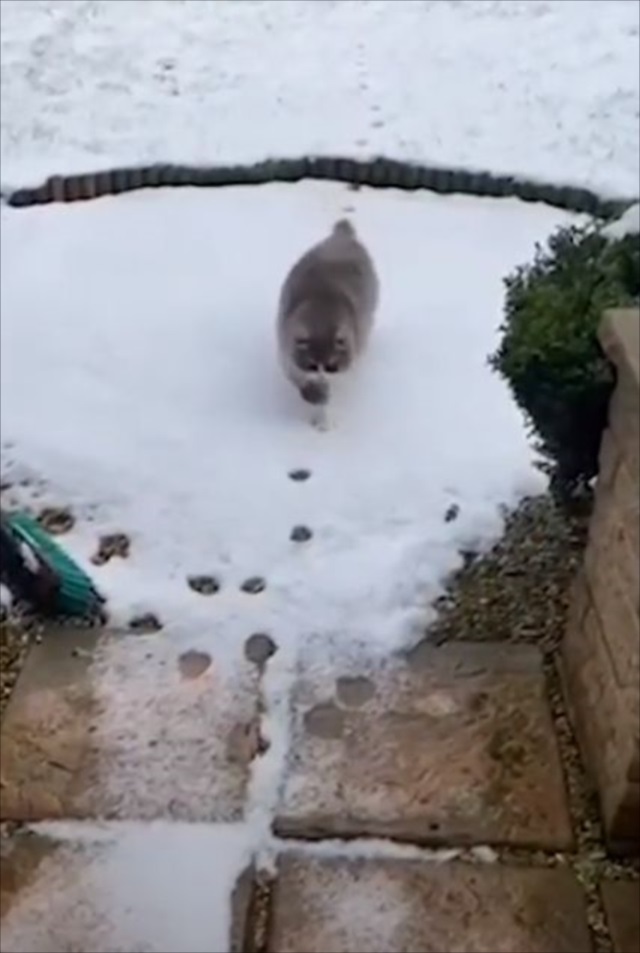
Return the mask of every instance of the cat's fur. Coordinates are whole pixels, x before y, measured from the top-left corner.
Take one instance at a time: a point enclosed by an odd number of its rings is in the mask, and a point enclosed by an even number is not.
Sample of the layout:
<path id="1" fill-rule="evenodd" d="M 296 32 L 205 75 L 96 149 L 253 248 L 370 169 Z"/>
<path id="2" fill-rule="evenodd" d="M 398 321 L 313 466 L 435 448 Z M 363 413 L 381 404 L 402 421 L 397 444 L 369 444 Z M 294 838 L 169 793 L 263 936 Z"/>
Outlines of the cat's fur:
<path id="1" fill-rule="evenodd" d="M 329 375 L 346 371 L 361 353 L 368 340 L 379 298 L 379 284 L 373 261 L 349 221 L 343 219 L 336 223 L 330 235 L 307 251 L 292 268 L 285 280 L 281 292 L 278 312 L 277 327 L 279 353 L 284 372 L 306 402 L 315 407 L 314 422 L 321 425 L 324 417 L 323 411 L 330 398 Z"/>

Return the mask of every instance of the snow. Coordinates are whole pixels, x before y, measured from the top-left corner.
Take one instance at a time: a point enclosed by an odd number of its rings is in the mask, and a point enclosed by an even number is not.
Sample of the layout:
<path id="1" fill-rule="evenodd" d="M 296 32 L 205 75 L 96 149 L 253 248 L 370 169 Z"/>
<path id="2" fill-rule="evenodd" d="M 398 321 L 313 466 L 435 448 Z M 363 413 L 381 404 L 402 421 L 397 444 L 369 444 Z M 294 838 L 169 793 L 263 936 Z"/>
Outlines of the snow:
<path id="1" fill-rule="evenodd" d="M 186 641 L 212 621 L 234 646 L 254 631 L 269 630 L 277 640 L 314 635 L 329 642 L 362 644 L 384 656 L 411 638 L 445 577 L 458 563 L 457 551 L 494 535 L 502 524 L 498 507 L 539 486 L 521 420 L 501 382 L 485 366 L 500 318 L 503 276 L 566 217 L 541 205 L 370 192 L 317 183 L 294 187 L 145 193 L 73 207 L 3 213 L 2 271 L 2 434 L 12 447 L 3 464 L 16 460 L 49 481 L 48 498 L 72 504 L 80 517 L 71 547 L 110 598 L 114 620 L 125 625 L 134 612 L 156 611 L 169 632 Z M 331 432 L 319 434 L 306 423 L 306 408 L 280 374 L 275 355 L 274 312 L 280 283 L 295 257 L 324 234 L 348 207 L 379 265 L 383 299 L 378 328 L 366 360 L 336 395 Z M 128 532 L 133 556 L 98 569 L 89 562 L 100 532 Z M 187 575 L 212 572 L 222 583 L 222 591 L 208 600 L 187 588 Z M 248 597 L 239 586 L 253 574 L 268 579 L 264 595 Z M 292 544 L 288 535 L 295 524 L 309 524 L 315 535 L 308 544 Z M 286 473 L 302 465 L 313 472 L 307 483 L 293 483 Z M 443 516 L 453 502 L 461 509 L 458 519 L 446 523 Z"/>
<path id="2" fill-rule="evenodd" d="M 212 825 L 153 823 L 143 828 L 133 824 L 107 825 L 49 822 L 31 829 L 52 840 L 56 848 L 46 856 L 2 922 L 2 945 L 6 953 L 31 953 L 35 950 L 81 950 L 91 953 L 107 950 L 152 953 L 226 953 L 231 922 L 228 898 L 238 876 L 252 859 L 248 831 L 245 825 Z M 211 876 L 212 859 L 224 855 L 225 864 L 216 864 L 216 876 Z M 77 945 L 69 946 L 71 936 Z"/>
<path id="3" fill-rule="evenodd" d="M 36 556 L 30 545 L 25 542 L 21 542 L 19 546 L 19 551 L 25 565 L 30 572 L 36 574 L 40 568 L 40 565 Z"/>
<path id="4" fill-rule="evenodd" d="M 78 787 L 86 787 L 87 814 L 125 819 L 149 820 L 163 817 L 169 807 L 172 818 L 193 821 L 235 821 L 242 817 L 249 768 L 241 753 L 246 745 L 244 728 L 257 718 L 256 669 L 240 661 L 242 642 L 234 648 L 227 642 L 222 647 L 208 632 L 211 621 L 204 631 L 191 632 L 187 651 L 205 652 L 211 661 L 199 676 L 183 676 L 177 639 L 160 639 L 155 633 L 128 639 L 116 637 L 98 653 L 93 668 L 94 695 L 100 712 L 91 741 L 99 754 L 94 772 L 77 771 Z M 227 757 L 231 747 L 237 757 Z M 83 784 L 88 773 L 91 783 Z"/>
<path id="5" fill-rule="evenodd" d="M 37 835 L 50 847 L 16 900 L 2 920 L 3 951 L 7 953 L 30 953 L 34 950 L 81 949 L 87 953 L 144 951 L 148 953 L 227 953 L 232 922 L 229 898 L 240 876 L 251 863 L 255 836 L 251 824 L 208 824 L 153 822 L 148 824 L 51 821 L 28 826 L 22 838 Z M 349 841 L 289 842 L 290 851 L 298 857 L 402 860 L 437 865 L 463 859 L 481 864 L 493 864 L 497 858 L 491 847 L 429 849 L 374 839 Z M 279 847 L 274 839 L 270 844 L 272 862 Z M 370 908 L 369 895 L 362 898 L 365 910 Z"/>
<path id="6" fill-rule="evenodd" d="M 155 612 L 164 624 L 161 634 L 106 642 L 92 670 L 102 715 L 93 741 L 106 753 L 99 774 L 108 808 L 134 818 L 156 817 L 172 793 L 183 822 L 37 825 L 41 833 L 61 840 L 2 920 L 3 948 L 16 953 L 33 949 L 228 950 L 232 885 L 250 858 L 269 864 L 278 848 L 269 830 L 282 791 L 292 732 L 290 705 L 299 678 L 318 665 L 326 677 L 376 670 L 421 635 L 443 581 L 460 563 L 460 549 L 483 548 L 501 531 L 501 508 L 543 485 L 519 416 L 502 382 L 486 367 L 501 317 L 503 277 L 557 226 L 579 219 L 541 205 L 306 184 L 220 190 L 157 190 L 67 207 L 1 209 L 0 366 L 3 477 L 13 483 L 2 505 L 70 504 L 77 524 L 63 542 L 107 594 L 114 624 L 124 627 L 135 613 Z M 379 155 L 587 186 L 610 196 L 638 194 L 639 5 L 627 0 L 462 0 L 283 1 L 271 2 L 1 0 L 2 186 L 37 183 L 50 174 L 155 162 L 234 163 L 307 154 Z M 333 401 L 328 433 L 309 428 L 305 410 L 280 374 L 275 351 L 275 307 L 281 281 L 294 259 L 343 215 L 352 217 L 377 262 L 383 301 L 370 349 Z M 258 703 L 257 677 L 241 654 L 246 638 L 267 631 L 278 646 L 260 686 L 267 754 L 254 761 L 250 777 L 228 771 L 225 744 L 232 722 L 250 720 Z M 129 534 L 132 555 L 97 568 L 89 561 L 103 532 Z M 370 841 L 348 845 L 328 841 L 305 850 L 376 857 L 413 849 Z M 211 669 L 187 685 L 175 664 L 181 653 L 194 649 L 211 655 Z M 214 596 L 198 596 L 185 582 L 190 574 L 215 574 L 223 586 Z M 267 579 L 265 592 L 248 596 L 239 586 L 253 574 Z M 288 535 L 297 523 L 313 529 L 311 541 L 294 545 Z M 415 851 L 415 856 L 445 863 L 461 851 Z M 304 484 L 290 481 L 288 471 L 302 466 L 312 472 Z M 479 847 L 476 861 L 493 862 L 489 848 Z"/>
<path id="7" fill-rule="evenodd" d="M 603 234 L 611 239 L 619 239 L 629 235 L 640 233 L 640 203 L 635 203 L 628 208 L 619 218 L 607 226 L 603 230 Z"/>
<path id="8" fill-rule="evenodd" d="M 152 162 L 237 163 L 276 157 L 336 153 L 366 158 L 377 155 L 512 174 L 591 187 L 608 195 L 637 195 L 640 169 L 637 131 L 639 108 L 638 54 L 640 6 L 630 0 L 446 0 L 347 0 L 203 3 L 199 0 L 128 0 L 127 5 L 100 0 L 2 0 L 2 181 L 12 185 L 37 183 L 49 174 Z"/>
<path id="9" fill-rule="evenodd" d="M 13 604 L 13 597 L 10 591 L 4 583 L 0 583 L 0 606 L 5 610 L 10 610 Z"/>
<path id="10" fill-rule="evenodd" d="M 358 937 L 364 950 L 391 950 L 398 947 L 398 937 L 412 914 L 411 899 L 402 881 L 387 876 L 386 867 L 378 862 L 374 876 L 366 877 L 366 870 L 357 872 L 354 876 L 349 868 L 338 868 L 335 884 L 324 883 L 320 896 L 319 915 L 320 922 L 331 923 L 335 936 L 344 938 L 353 934 L 354 920 L 358 923 Z M 306 909 L 313 909 L 313 886 L 304 875 L 304 867 L 299 873 L 298 883 L 302 889 L 302 903 Z M 332 943 L 334 950 L 341 947 Z M 315 869 L 322 872 L 322 865 Z"/>

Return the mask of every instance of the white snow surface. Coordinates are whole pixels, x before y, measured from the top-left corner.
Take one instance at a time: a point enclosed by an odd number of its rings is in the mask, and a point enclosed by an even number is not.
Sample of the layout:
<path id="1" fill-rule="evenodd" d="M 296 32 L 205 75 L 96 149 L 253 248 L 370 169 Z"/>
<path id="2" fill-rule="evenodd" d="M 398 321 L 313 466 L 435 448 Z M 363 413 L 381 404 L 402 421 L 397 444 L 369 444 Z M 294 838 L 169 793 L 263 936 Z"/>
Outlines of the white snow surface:
<path id="1" fill-rule="evenodd" d="M 519 414 L 502 383 L 485 365 L 500 320 L 503 276 L 566 216 L 540 205 L 367 191 L 353 194 L 339 185 L 147 192 L 78 206 L 2 212 L 2 428 L 5 468 L 15 460 L 49 482 L 48 495 L 73 505 L 80 517 L 72 545 L 85 562 L 95 550 L 98 531 L 125 531 L 132 536 L 132 557 L 89 568 L 110 597 L 115 620 L 126 624 L 131 612 L 152 610 L 186 639 L 215 620 L 218 635 L 236 643 L 256 625 L 297 640 L 310 633 L 343 646 L 359 642 L 386 654 L 410 638 L 463 546 L 472 546 L 499 531 L 499 506 L 538 484 Z M 349 208 L 378 265 L 383 290 L 379 322 L 367 359 L 336 390 L 330 432 L 318 433 L 307 424 L 307 408 L 278 371 L 273 324 L 279 285 L 292 262 Z M 205 599 L 187 588 L 185 576 L 206 573 L 218 576 L 224 588 L 215 598 Z M 256 598 L 238 591 L 243 579 L 264 575 L 268 590 Z M 293 544 L 288 537 L 295 524 L 307 524 L 315 534 L 310 544 Z M 293 483 L 286 474 L 293 468 L 308 468 L 313 474 L 307 483 Z M 446 523 L 444 514 L 455 504 L 459 517 Z"/>
<path id="2" fill-rule="evenodd" d="M 157 190 L 70 206 L 2 210 L 0 381 L 3 478 L 14 482 L 7 496 L 18 505 L 68 504 L 78 520 L 63 542 L 108 595 L 114 623 L 125 625 L 134 612 L 155 611 L 165 625 L 157 641 L 121 638 L 95 669 L 105 750 L 122 749 L 129 760 L 139 751 L 139 770 L 111 777 L 110 792 L 129 785 L 128 804 L 167 787 L 167 767 L 143 752 L 148 737 L 166 732 L 168 746 L 198 736 L 177 693 L 166 695 L 173 667 L 159 678 L 158 665 L 190 648 L 211 653 L 214 673 L 237 672 L 245 638 L 255 632 L 269 632 L 278 646 L 264 680 L 266 755 L 256 761 L 234 850 L 224 848 L 227 827 L 215 825 L 202 843 L 183 826 L 113 830 L 108 850 L 81 854 L 79 873 L 64 890 L 57 866 L 43 868 L 17 905 L 7 951 L 42 949 L 40 928 L 46 921 L 50 943 L 65 930 L 84 949 L 157 949 L 176 905 L 163 901 L 171 889 L 153 866 L 181 856 L 185 880 L 194 869 L 193 926 L 170 934 L 173 950 L 221 949 L 202 916 L 201 899 L 205 845 L 227 901 L 246 843 L 261 857 L 274 848 L 269 832 L 289 752 L 289 706 L 296 677 L 306 665 L 339 672 L 373 670 L 419 637 L 446 576 L 460 563 L 460 548 L 485 546 L 500 532 L 502 506 L 543 487 L 518 411 L 485 359 L 496 343 L 503 297 L 502 278 L 557 226 L 577 219 L 541 204 L 346 188 L 329 182 L 215 190 Z M 295 259 L 345 214 L 351 218 L 376 261 L 382 288 L 381 308 L 369 351 L 335 394 L 328 433 L 310 428 L 307 409 L 280 373 L 275 346 L 275 311 L 280 284 Z M 125 531 L 131 538 L 131 556 L 97 568 L 90 561 L 101 532 Z M 214 574 L 223 585 L 215 596 L 200 596 L 186 585 L 189 574 Z M 239 591 L 243 579 L 263 575 L 268 588 L 257 596 Z M 309 525 L 315 536 L 303 545 L 289 541 L 295 524 Z M 162 911 L 140 947 L 134 946 L 154 904 Z M 192 759 L 182 752 L 179 783 L 187 786 Z M 295 467 L 312 472 L 306 483 L 288 479 Z M 129 883 L 133 892 L 128 917 L 119 921 Z M 201 731 L 215 731 L 221 720 L 205 717 Z M 217 703 L 234 708 L 223 692 Z M 453 505 L 459 515 L 444 520 Z"/>
<path id="3" fill-rule="evenodd" d="M 640 170 L 637 132 L 640 100 L 638 66 L 640 5 L 633 0 L 327 0 L 240 0 L 213 3 L 202 0 L 1 0 L 2 183 L 13 185 L 38 183 L 48 175 L 151 162 L 238 163 L 277 157 L 336 153 L 364 158 L 379 155 L 578 184 L 612 195 L 637 195 Z"/>
<path id="4" fill-rule="evenodd" d="M 0 583 L 0 605 L 3 609 L 7 610 L 11 609 L 14 600 L 12 595 L 10 591 L 4 583 Z"/>
<path id="5" fill-rule="evenodd" d="M 250 824 L 205 824 L 154 822 L 147 825 L 51 821 L 29 826 L 28 835 L 34 833 L 49 839 L 54 848 L 44 859 L 2 922 L 3 952 L 14 953 L 76 949 L 92 953 L 110 950 L 116 953 L 227 953 L 232 922 L 229 899 L 239 876 L 252 861 L 254 842 Z M 461 857 L 480 864 L 494 863 L 497 857 L 491 847 L 426 849 L 368 838 L 354 841 L 290 842 L 289 848 L 306 859 L 329 857 L 410 860 L 426 864 L 446 864 Z M 364 910 L 370 909 L 371 897 L 362 897 Z"/>
<path id="6" fill-rule="evenodd" d="M 638 235 L 640 232 L 640 203 L 634 203 L 616 220 L 603 229 L 603 234 L 612 239 L 620 239 L 633 234 Z"/>

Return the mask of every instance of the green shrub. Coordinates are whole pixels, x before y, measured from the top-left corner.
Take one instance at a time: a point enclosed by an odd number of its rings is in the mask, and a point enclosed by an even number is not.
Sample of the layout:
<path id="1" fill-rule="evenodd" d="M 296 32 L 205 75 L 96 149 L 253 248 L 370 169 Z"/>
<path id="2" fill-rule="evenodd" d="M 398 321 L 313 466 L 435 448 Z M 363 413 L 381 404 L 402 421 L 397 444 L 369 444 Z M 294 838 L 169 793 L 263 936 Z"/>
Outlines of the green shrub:
<path id="1" fill-rule="evenodd" d="M 615 381 L 615 372 L 598 343 L 597 330 L 605 309 L 637 302 L 640 291 L 640 245 L 636 234 L 613 241 L 604 237 L 595 223 L 584 227 L 561 228 L 550 237 L 547 249 L 537 246 L 533 263 L 522 266 L 505 279 L 506 299 L 501 343 L 488 362 L 508 383 L 519 406 L 524 411 L 543 458 L 543 468 L 551 475 L 553 487 L 566 497 L 597 474 L 599 444 L 607 419 L 608 404 Z"/>

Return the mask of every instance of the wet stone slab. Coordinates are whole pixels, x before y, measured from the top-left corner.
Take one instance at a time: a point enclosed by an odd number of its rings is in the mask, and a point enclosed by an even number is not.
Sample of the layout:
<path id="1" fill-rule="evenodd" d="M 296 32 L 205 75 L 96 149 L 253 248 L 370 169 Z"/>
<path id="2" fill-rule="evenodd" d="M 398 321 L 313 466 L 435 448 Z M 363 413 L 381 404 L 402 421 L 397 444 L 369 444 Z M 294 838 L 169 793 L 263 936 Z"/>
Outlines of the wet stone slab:
<path id="1" fill-rule="evenodd" d="M 0 910 L 3 953 L 102 953 L 106 950 L 117 953 L 209 953 L 213 950 L 243 951 L 251 883 L 251 846 L 247 841 L 246 830 L 240 825 L 161 824 L 102 826 L 76 823 L 46 824 L 46 833 L 22 832 L 3 845 Z M 224 856 L 223 875 L 213 879 L 208 875 L 213 858 Z"/>
<path id="2" fill-rule="evenodd" d="M 557 849 L 569 848 L 573 840 L 554 731 L 545 697 L 540 655 L 530 646 L 457 643 L 421 651 L 405 665 L 397 664 L 373 675 L 300 676 L 293 698 L 292 741 L 286 778 L 275 826 L 279 835 L 309 838 L 370 835 L 426 844 L 506 844 Z"/>
<path id="3" fill-rule="evenodd" d="M 177 643 L 154 636 L 104 634 L 72 628 L 49 632 L 30 654 L 3 721 L 0 750 L 2 818 L 16 820 L 94 817 L 124 820 L 171 818 L 194 821 L 234 821 L 242 815 L 250 761 L 256 749 L 235 739 L 257 736 L 257 670 L 238 652 L 237 665 L 178 639 Z"/>
<path id="4" fill-rule="evenodd" d="M 608 923 L 615 953 L 638 953 L 640 949 L 640 881 L 608 881 L 602 884 L 602 894 Z"/>
<path id="5" fill-rule="evenodd" d="M 590 953 L 591 949 L 582 891 L 568 869 L 533 868 L 428 862 L 382 858 L 360 859 L 305 857 L 299 854 L 281 856 L 274 895 L 268 953 L 407 953 L 430 951 L 442 953 Z"/>

